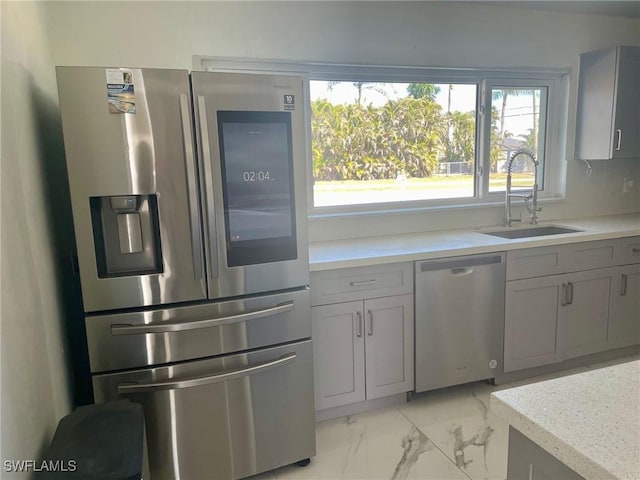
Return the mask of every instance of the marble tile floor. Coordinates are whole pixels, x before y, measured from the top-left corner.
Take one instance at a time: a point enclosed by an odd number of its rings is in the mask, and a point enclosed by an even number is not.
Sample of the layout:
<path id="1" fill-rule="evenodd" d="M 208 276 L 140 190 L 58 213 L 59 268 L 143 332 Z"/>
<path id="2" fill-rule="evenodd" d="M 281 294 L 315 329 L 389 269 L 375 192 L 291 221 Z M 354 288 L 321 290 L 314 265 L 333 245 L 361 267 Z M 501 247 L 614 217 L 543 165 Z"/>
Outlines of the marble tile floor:
<path id="1" fill-rule="evenodd" d="M 463 480 L 506 479 L 508 432 L 508 424 L 489 411 L 489 395 L 493 391 L 607 366 L 608 362 L 498 386 L 478 382 L 414 395 L 409 403 L 317 423 L 316 428 L 317 454 L 306 467 L 288 466 L 251 478 L 251 480 L 289 480 L 386 479 Z"/>

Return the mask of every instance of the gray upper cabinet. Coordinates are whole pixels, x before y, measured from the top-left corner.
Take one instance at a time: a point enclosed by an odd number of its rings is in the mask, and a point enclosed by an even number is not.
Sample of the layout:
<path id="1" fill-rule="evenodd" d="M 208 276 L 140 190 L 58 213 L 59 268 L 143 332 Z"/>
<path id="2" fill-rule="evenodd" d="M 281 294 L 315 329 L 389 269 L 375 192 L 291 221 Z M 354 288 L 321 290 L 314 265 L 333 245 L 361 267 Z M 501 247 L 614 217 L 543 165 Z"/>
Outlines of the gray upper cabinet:
<path id="1" fill-rule="evenodd" d="M 618 46 L 618 47 L 582 54 L 580 58 L 580 65 L 577 118 L 576 123 L 576 148 L 575 155 L 577 159 L 594 160 L 640 158 L 640 97 L 638 90 L 640 83 L 640 47 L 632 46 Z"/>

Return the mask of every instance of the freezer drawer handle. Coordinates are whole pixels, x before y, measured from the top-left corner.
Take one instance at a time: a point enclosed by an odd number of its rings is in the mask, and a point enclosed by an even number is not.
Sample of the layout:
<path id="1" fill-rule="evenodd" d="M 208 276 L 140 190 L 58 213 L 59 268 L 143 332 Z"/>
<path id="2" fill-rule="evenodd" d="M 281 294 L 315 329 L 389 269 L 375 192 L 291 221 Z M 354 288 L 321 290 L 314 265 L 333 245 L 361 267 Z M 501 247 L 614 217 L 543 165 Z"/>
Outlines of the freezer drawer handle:
<path id="1" fill-rule="evenodd" d="M 233 380 L 287 365 L 295 361 L 297 353 L 293 352 L 284 355 L 275 360 L 258 364 L 245 368 L 237 369 L 218 374 L 181 380 L 159 382 L 143 383 L 127 383 L 119 384 L 117 388 L 119 394 L 150 392 L 157 391 L 181 389 L 200 386 Z"/>
<path id="2" fill-rule="evenodd" d="M 292 311 L 294 308 L 294 302 L 290 301 L 276 306 L 254 311 L 218 318 L 203 320 L 198 320 L 187 322 L 181 322 L 138 325 L 126 325 L 120 324 L 111 326 L 111 331 L 112 335 L 124 335 L 147 334 L 185 331 L 219 326 L 234 323 L 248 321 Z"/>

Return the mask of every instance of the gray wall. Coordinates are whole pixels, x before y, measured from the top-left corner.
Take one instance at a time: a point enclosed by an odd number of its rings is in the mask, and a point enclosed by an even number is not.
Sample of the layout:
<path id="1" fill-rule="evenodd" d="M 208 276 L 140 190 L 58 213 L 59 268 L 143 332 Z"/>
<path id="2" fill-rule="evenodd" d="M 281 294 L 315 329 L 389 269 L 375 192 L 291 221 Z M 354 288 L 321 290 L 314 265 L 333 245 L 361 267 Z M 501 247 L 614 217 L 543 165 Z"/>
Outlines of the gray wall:
<path id="1" fill-rule="evenodd" d="M 50 210 L 56 187 L 49 182 L 61 179 L 61 159 L 60 130 L 55 130 L 56 102 L 55 78 L 48 52 L 43 7 L 37 4 L 10 2 L 1 2 L 2 84 L 1 243 L 1 329 L 0 333 L 1 365 L 1 460 L 36 459 L 50 439 L 59 418 L 69 412 L 71 407 L 67 357 L 63 331 L 63 278 L 60 274 L 58 248 L 60 244 L 53 225 L 58 216 Z M 12 474 L 11 478 L 27 478 L 26 474 Z"/>
<path id="2" fill-rule="evenodd" d="M 193 55 L 200 55 L 368 64 L 467 67 L 556 67 L 572 69 L 566 156 L 554 159 L 567 172 L 565 201 L 544 205 L 541 220 L 632 212 L 640 210 L 640 188 L 624 196 L 621 191 L 623 179 L 630 176 L 640 185 L 640 161 L 605 162 L 597 165 L 592 176 L 587 178 L 585 166 L 572 160 L 575 124 L 577 67 L 580 53 L 617 44 L 640 44 L 640 20 L 589 15 L 540 11 L 456 2 L 255 2 L 150 2 L 132 3 L 48 3 L 48 32 L 53 63 L 72 65 L 150 66 L 191 69 Z M 467 209 L 340 218 L 310 219 L 310 236 L 312 240 L 499 224 L 502 220 L 502 207 L 476 207 Z"/>

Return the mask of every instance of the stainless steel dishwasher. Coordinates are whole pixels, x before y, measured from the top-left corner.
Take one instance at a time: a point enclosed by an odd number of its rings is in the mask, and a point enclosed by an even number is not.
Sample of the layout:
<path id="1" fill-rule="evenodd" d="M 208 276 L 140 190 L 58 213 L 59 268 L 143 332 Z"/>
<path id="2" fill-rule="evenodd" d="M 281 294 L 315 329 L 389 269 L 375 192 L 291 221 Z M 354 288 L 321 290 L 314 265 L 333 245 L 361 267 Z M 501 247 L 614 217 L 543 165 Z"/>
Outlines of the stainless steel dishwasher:
<path id="1" fill-rule="evenodd" d="M 415 262 L 415 358 L 415 387 L 417 392 L 440 388 L 494 377 L 501 365 L 502 351 L 502 330 L 504 319 L 505 253 L 457 257 Z"/>

